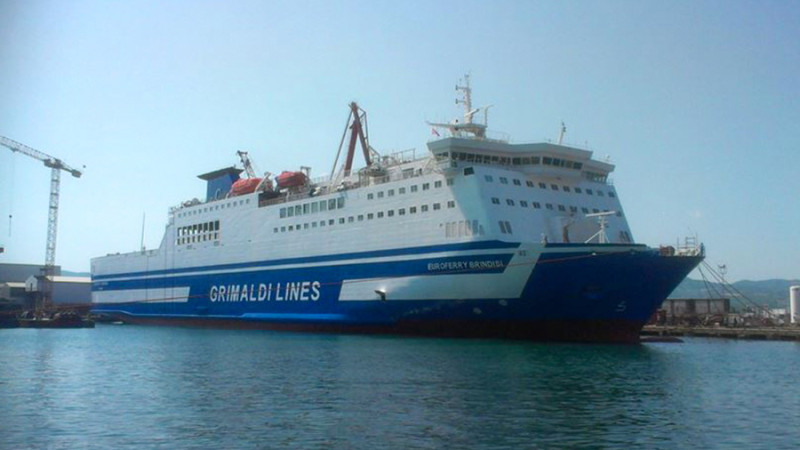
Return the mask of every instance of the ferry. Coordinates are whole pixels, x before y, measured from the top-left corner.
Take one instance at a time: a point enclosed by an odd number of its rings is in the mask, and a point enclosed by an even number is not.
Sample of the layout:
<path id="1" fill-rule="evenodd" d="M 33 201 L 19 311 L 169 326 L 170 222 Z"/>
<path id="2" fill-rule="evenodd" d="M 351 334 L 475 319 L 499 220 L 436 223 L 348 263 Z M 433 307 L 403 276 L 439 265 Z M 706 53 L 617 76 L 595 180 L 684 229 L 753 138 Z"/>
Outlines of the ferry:
<path id="1" fill-rule="evenodd" d="M 424 155 L 412 150 L 382 155 L 369 145 L 366 112 L 353 102 L 330 175 L 312 179 L 309 166 L 276 174 L 257 174 L 248 152 L 237 152 L 240 164 L 198 175 L 206 184 L 206 198 L 185 201 L 169 209 L 165 233 L 157 249 L 111 254 L 91 259 L 93 312 L 127 323 L 303 331 L 592 342 L 638 343 L 640 331 L 665 298 L 704 258 L 703 245 L 688 239 L 686 245 L 650 247 L 635 241 L 611 178 L 614 164 L 594 158 L 592 151 L 563 143 L 564 127 L 557 141 L 517 144 L 488 132 L 486 108 L 473 108 L 469 78 L 455 88 L 465 115 L 451 122 L 429 124 L 433 133 Z M 359 147 L 365 164 L 357 170 L 353 166 Z"/>

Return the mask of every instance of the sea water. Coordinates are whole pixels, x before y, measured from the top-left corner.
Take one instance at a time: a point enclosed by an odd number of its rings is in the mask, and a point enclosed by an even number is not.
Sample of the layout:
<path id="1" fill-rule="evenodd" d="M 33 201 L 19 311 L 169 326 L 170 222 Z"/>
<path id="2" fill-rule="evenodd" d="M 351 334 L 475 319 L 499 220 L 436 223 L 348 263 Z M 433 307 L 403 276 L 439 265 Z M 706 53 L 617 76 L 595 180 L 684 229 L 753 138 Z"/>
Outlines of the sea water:
<path id="1" fill-rule="evenodd" d="M 390 448 L 797 448 L 800 444 L 800 343 L 687 338 L 684 343 L 617 345 L 546 344 L 496 340 L 462 340 L 99 325 L 94 329 L 58 330 L 16 329 L 0 330 L 0 448 L 334 448 L 361 449 Z"/>

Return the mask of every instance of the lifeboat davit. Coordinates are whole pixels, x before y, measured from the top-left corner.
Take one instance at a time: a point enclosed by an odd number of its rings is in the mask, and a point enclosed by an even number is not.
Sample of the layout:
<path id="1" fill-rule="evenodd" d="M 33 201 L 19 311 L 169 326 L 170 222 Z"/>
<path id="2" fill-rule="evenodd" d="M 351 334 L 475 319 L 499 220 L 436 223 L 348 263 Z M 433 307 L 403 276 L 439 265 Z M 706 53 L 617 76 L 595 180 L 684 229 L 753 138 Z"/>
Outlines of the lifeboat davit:
<path id="1" fill-rule="evenodd" d="M 255 190 L 261 182 L 263 178 L 245 178 L 235 181 L 233 184 L 230 191 L 230 196 L 237 196 L 251 193 L 255 191 Z"/>
<path id="2" fill-rule="evenodd" d="M 276 177 L 277 186 L 281 189 L 286 188 L 293 188 L 300 187 L 306 184 L 308 180 L 307 176 L 304 172 L 298 171 L 284 171 Z"/>

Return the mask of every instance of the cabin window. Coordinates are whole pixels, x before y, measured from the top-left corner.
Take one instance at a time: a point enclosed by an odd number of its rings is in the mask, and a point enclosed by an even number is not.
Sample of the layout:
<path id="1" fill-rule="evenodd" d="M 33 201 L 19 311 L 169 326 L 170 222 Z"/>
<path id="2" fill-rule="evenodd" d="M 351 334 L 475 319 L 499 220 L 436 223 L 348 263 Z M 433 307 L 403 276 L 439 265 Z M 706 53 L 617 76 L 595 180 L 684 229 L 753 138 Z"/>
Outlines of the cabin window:
<path id="1" fill-rule="evenodd" d="M 454 208 L 455 206 L 455 201 L 451 200 L 447 202 L 447 207 L 450 208 Z"/>
<path id="2" fill-rule="evenodd" d="M 589 195 L 593 195 L 593 190 L 591 189 L 586 189 L 586 193 Z"/>
<path id="3" fill-rule="evenodd" d="M 535 209 L 539 209 L 541 208 L 541 204 L 538 202 L 532 202 L 532 204 Z"/>
<path id="4" fill-rule="evenodd" d="M 547 187 L 547 185 L 543 182 L 539 182 L 538 184 L 539 188 L 544 189 L 548 188 Z"/>
<path id="5" fill-rule="evenodd" d="M 410 192 L 412 192 L 413 193 L 418 191 L 418 187 L 417 185 L 414 185 L 410 186 Z"/>
<path id="6" fill-rule="evenodd" d="M 470 167 L 466 167 L 468 168 L 465 168 L 463 173 L 464 173 L 465 176 L 473 175 L 474 173 L 474 168 Z"/>
<path id="7" fill-rule="evenodd" d="M 377 193 L 377 197 L 379 198 L 383 198 L 384 197 L 384 193 L 385 192 L 381 191 Z"/>
<path id="8" fill-rule="evenodd" d="M 499 179 L 501 184 L 508 184 L 508 179 L 505 177 L 500 177 Z"/>
<path id="9" fill-rule="evenodd" d="M 523 200 L 519 200 L 521 201 L 519 203 L 521 207 L 526 207 L 527 209 L 528 205 L 528 202 Z"/>
<path id="10" fill-rule="evenodd" d="M 353 216 L 349 216 L 348 219 L 348 223 L 353 223 L 355 220 Z"/>
<path id="11" fill-rule="evenodd" d="M 345 223 L 345 219 L 346 218 L 342 217 L 340 218 L 339 219 L 339 224 L 343 224 Z"/>
<path id="12" fill-rule="evenodd" d="M 335 223 L 334 219 L 329 219 L 328 221 L 328 225 L 331 226 L 333 226 Z"/>
<path id="13" fill-rule="evenodd" d="M 518 179 L 513 179 L 513 184 L 517 186 L 521 186 L 521 181 Z"/>
<path id="14" fill-rule="evenodd" d="M 369 200 L 373 200 L 374 195 L 373 193 L 369 193 L 368 195 L 367 193 L 367 199 Z"/>
<path id="15" fill-rule="evenodd" d="M 359 221 L 363 221 L 364 219 L 364 215 L 358 215 L 358 216 L 357 220 Z"/>
<path id="16" fill-rule="evenodd" d="M 488 182 L 493 182 L 493 177 L 490 175 L 485 175 L 485 181 Z"/>
<path id="17" fill-rule="evenodd" d="M 565 192 L 569 192 L 571 191 L 569 186 L 562 186 L 563 191 Z"/>
<path id="18" fill-rule="evenodd" d="M 434 182 L 434 188 L 441 188 L 442 186 L 442 181 L 439 180 Z"/>
<path id="19" fill-rule="evenodd" d="M 592 209 L 593 213 L 598 213 L 600 212 L 599 209 L 595 208 Z"/>
<path id="20" fill-rule="evenodd" d="M 384 217 L 384 213 L 383 211 L 379 211 L 377 214 L 377 218 L 382 218 Z"/>
<path id="21" fill-rule="evenodd" d="M 293 207 L 289 207 L 288 209 L 287 207 L 287 217 L 293 217 L 294 215 L 294 209 Z"/>
<path id="22" fill-rule="evenodd" d="M 512 206 L 516 205 L 515 204 L 515 202 L 511 199 L 507 199 L 506 201 L 507 205 Z"/>
<path id="23" fill-rule="evenodd" d="M 520 165 L 521 163 L 521 158 L 516 157 L 518 158 L 512 158 L 512 164 L 515 165 Z"/>
<path id="24" fill-rule="evenodd" d="M 543 164 L 548 165 L 552 165 L 552 158 L 548 157 L 543 157 Z"/>
<path id="25" fill-rule="evenodd" d="M 571 213 L 576 213 L 578 212 L 578 208 L 575 206 L 570 206 L 569 208 Z"/>
<path id="26" fill-rule="evenodd" d="M 531 188 L 535 187 L 534 183 L 532 181 L 528 180 L 526 180 L 526 186 Z"/>
<path id="27" fill-rule="evenodd" d="M 281 208 L 279 211 L 279 217 L 281 218 L 285 218 L 286 216 L 286 208 Z"/>
<path id="28" fill-rule="evenodd" d="M 579 187 L 575 187 L 574 191 L 579 194 L 582 193 L 582 189 Z"/>
<path id="29" fill-rule="evenodd" d="M 387 212 L 387 216 L 389 217 L 393 217 L 394 215 L 394 210 L 388 210 Z"/>
<path id="30" fill-rule="evenodd" d="M 454 178 L 447 178 L 446 181 L 447 186 L 451 186 L 454 185 Z"/>
<path id="31" fill-rule="evenodd" d="M 565 205 L 559 204 L 558 206 L 558 210 L 565 213 L 566 209 Z"/>
<path id="32" fill-rule="evenodd" d="M 512 234 L 512 231 L 510 222 L 506 221 L 501 221 L 497 222 L 499 223 L 501 233 L 506 234 Z"/>
<path id="33" fill-rule="evenodd" d="M 334 199 L 329 199 L 328 202 L 328 210 L 332 210 L 336 209 L 336 200 Z"/>
<path id="34" fill-rule="evenodd" d="M 387 196 L 389 197 L 394 196 L 394 189 L 389 189 L 387 192 Z"/>
<path id="35" fill-rule="evenodd" d="M 423 183 L 422 185 L 422 189 L 423 191 L 431 189 L 430 188 L 430 183 Z"/>
<path id="36" fill-rule="evenodd" d="M 500 204 L 500 202 L 499 198 L 495 197 L 492 197 L 491 200 L 492 203 L 495 204 Z"/>
<path id="37" fill-rule="evenodd" d="M 412 205 L 409 209 L 409 214 L 415 214 L 417 211 L 417 207 L 413 206 Z"/>
<path id="38" fill-rule="evenodd" d="M 337 208 L 341 208 L 340 209 L 344 207 L 345 201 L 344 197 L 341 197 L 337 198 Z"/>
<path id="39" fill-rule="evenodd" d="M 440 210 L 441 208 L 441 207 L 440 203 L 434 203 L 433 206 L 433 210 Z"/>
<path id="40" fill-rule="evenodd" d="M 402 187 L 398 189 L 398 194 L 400 194 L 401 195 L 406 193 L 406 188 L 404 187 Z"/>
<path id="41" fill-rule="evenodd" d="M 308 214 L 310 211 L 310 205 L 308 204 L 304 204 L 303 206 L 302 204 L 303 210 L 303 214 Z"/>
<path id="42" fill-rule="evenodd" d="M 421 212 L 427 212 L 429 208 L 428 209 L 428 205 L 421 205 Z"/>
<path id="43" fill-rule="evenodd" d="M 598 189 L 597 194 L 598 196 L 603 197 L 604 197 L 604 192 L 599 190 Z"/>
<path id="44" fill-rule="evenodd" d="M 317 213 L 319 210 L 319 204 L 316 202 L 315 202 L 311 204 L 311 213 Z"/>
<path id="45" fill-rule="evenodd" d="M 553 184 L 551 184 L 551 189 L 555 191 L 558 191 L 559 190 L 557 185 Z"/>
<path id="46" fill-rule="evenodd" d="M 611 191 L 609 191 L 608 194 L 609 197 L 614 198 L 616 197 L 615 193 Z"/>
<path id="47" fill-rule="evenodd" d="M 581 208 L 582 213 L 586 214 L 590 213 L 589 212 L 588 208 L 584 207 Z"/>
<path id="48" fill-rule="evenodd" d="M 552 204 L 548 203 L 545 204 L 546 209 L 551 210 L 555 209 L 554 208 Z"/>
<path id="49" fill-rule="evenodd" d="M 304 223 L 303 225 L 303 229 L 307 229 L 309 228 L 309 224 L 308 223 Z"/>
<path id="50" fill-rule="evenodd" d="M 398 215 L 405 215 L 406 211 L 405 208 L 402 208 L 398 209 Z"/>
<path id="51" fill-rule="evenodd" d="M 298 216 L 302 214 L 302 207 L 301 205 L 297 205 L 294 207 L 295 211 L 295 216 Z"/>
<path id="52" fill-rule="evenodd" d="M 374 214 L 372 213 L 368 213 L 367 216 L 367 220 L 373 220 L 374 216 Z"/>

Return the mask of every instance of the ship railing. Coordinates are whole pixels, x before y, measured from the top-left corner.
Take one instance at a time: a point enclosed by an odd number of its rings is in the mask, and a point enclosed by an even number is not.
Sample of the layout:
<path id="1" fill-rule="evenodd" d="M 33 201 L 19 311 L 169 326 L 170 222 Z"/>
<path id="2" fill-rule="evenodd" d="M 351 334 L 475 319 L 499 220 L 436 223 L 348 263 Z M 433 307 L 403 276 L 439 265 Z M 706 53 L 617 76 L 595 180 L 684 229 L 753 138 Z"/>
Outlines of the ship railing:
<path id="1" fill-rule="evenodd" d="M 683 242 L 678 241 L 676 247 L 675 255 L 684 256 L 705 256 L 705 249 L 703 244 L 699 241 L 697 236 L 688 236 L 684 238 Z"/>

